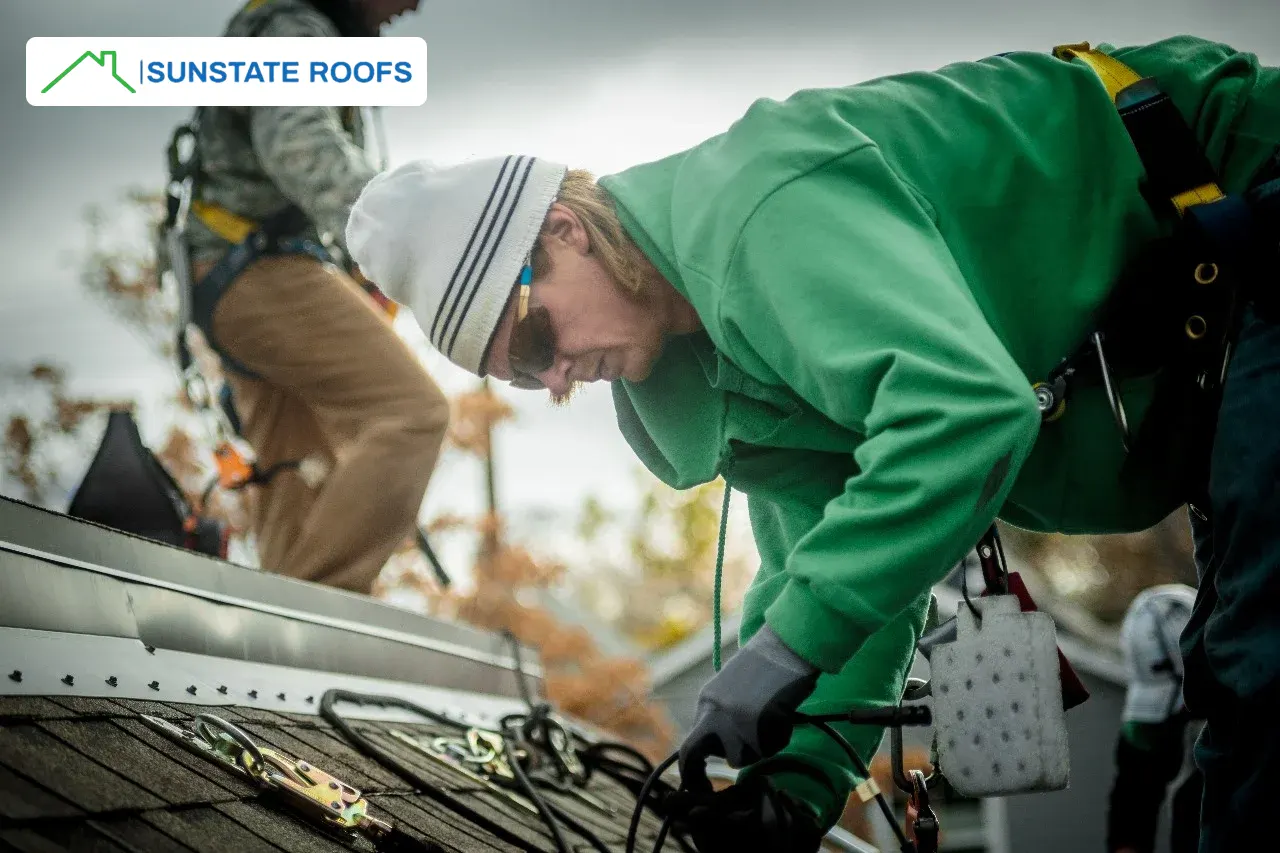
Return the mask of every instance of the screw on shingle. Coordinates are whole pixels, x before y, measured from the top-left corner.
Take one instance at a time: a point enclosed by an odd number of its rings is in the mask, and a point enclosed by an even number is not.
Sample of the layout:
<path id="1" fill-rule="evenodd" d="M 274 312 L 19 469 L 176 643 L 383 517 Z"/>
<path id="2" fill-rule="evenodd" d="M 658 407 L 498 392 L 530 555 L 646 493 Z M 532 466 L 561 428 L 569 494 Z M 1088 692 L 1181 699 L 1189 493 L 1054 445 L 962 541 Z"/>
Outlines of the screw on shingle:
<path id="1" fill-rule="evenodd" d="M 156 650 L 156 647 L 152 645 L 146 644 L 145 647 L 146 651 L 150 654 L 154 654 Z"/>
<path id="2" fill-rule="evenodd" d="M 8 675 L 11 681 L 18 682 L 22 682 L 22 672 L 19 670 L 15 670 Z"/>
<path id="3" fill-rule="evenodd" d="M 158 681 L 151 681 L 148 686 L 153 690 L 157 691 L 160 689 Z"/>
<path id="4" fill-rule="evenodd" d="M 224 685 L 218 687 L 217 692 L 224 695 L 228 693 L 228 688 Z"/>
<path id="5" fill-rule="evenodd" d="M 115 687 L 118 685 L 118 678 L 114 676 L 110 676 L 106 679 L 106 683 L 110 686 Z"/>
<path id="6" fill-rule="evenodd" d="M 197 691 L 196 686 L 192 685 L 187 687 L 186 690 L 190 695 L 196 695 Z"/>
<path id="7" fill-rule="evenodd" d="M 61 679 L 62 683 L 63 683 L 69 686 L 73 685 L 74 679 L 72 675 L 68 674 Z"/>
<path id="8" fill-rule="evenodd" d="M 252 699 L 256 699 L 258 696 L 258 690 L 250 690 L 248 696 Z"/>

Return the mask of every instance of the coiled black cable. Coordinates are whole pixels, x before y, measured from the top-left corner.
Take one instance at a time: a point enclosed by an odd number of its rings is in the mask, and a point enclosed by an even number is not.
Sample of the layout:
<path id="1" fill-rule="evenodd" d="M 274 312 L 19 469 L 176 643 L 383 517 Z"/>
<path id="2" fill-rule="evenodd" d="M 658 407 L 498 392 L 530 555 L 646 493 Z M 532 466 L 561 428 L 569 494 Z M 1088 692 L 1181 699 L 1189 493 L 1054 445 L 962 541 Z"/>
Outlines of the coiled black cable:
<path id="1" fill-rule="evenodd" d="M 573 853 L 561 827 L 569 828 L 600 853 L 612 853 L 602 840 L 571 813 L 541 795 L 538 785 L 516 758 L 517 749 L 528 742 L 554 755 L 553 731 L 558 732 L 567 748 L 574 749 L 588 778 L 592 771 L 601 772 L 631 790 L 640 789 L 642 798 L 655 787 L 665 793 L 675 789 L 653 776 L 654 767 L 646 756 L 626 744 L 604 741 L 591 743 L 569 731 L 552 717 L 553 709 L 549 703 L 535 701 L 524 671 L 519 644 L 513 634 L 505 632 L 511 643 L 521 697 L 528 708 L 528 714 L 510 714 L 501 719 L 499 726 L 518 789 L 532 802 L 550 833 L 559 853 Z M 334 707 L 337 702 L 397 708 L 411 712 L 431 722 L 461 730 L 470 729 L 471 725 L 398 697 L 363 694 L 332 688 L 321 697 L 319 712 L 358 750 L 389 769 L 409 784 L 447 805 L 507 841 L 523 848 L 528 843 L 502 826 L 440 790 L 352 726 Z M 687 840 L 675 835 L 682 849 L 694 853 Z M 574 737 L 586 744 L 582 749 L 575 749 Z M 628 758 L 627 762 L 611 756 L 611 752 Z M 585 783 L 586 779 L 575 777 L 571 782 Z M 560 772 L 567 771 L 560 760 Z M 636 822 L 642 810 L 636 810 Z"/>
<path id="2" fill-rule="evenodd" d="M 795 723 L 813 725 L 834 741 L 850 759 L 858 773 L 865 779 L 871 779 L 869 768 L 845 738 L 831 726 L 831 722 L 844 722 L 854 724 L 883 726 L 928 725 L 931 721 L 931 711 L 925 706 L 899 706 L 890 708 L 857 710 L 839 714 L 813 715 L 796 714 Z M 626 853 L 636 853 L 637 832 L 641 815 L 652 786 L 680 757 L 677 751 L 663 761 L 650 775 L 639 795 L 628 833 L 625 849 Z M 917 847 L 906 835 L 881 791 L 876 790 L 875 799 L 900 844 L 902 853 L 915 853 Z M 675 824 L 676 815 L 667 815 L 651 852 L 661 853 L 668 833 Z"/>
<path id="3" fill-rule="evenodd" d="M 335 703 L 342 701 L 356 704 L 398 708 L 412 712 L 433 722 L 466 730 L 469 725 L 397 697 L 362 694 L 332 688 L 322 696 L 319 709 L 321 716 L 333 725 L 361 752 L 394 772 L 407 782 L 512 844 L 526 847 L 526 842 L 486 816 L 442 792 L 432 783 L 382 749 L 353 727 L 334 708 Z M 556 842 L 559 853 L 572 853 L 556 822 L 557 818 L 584 837 L 594 848 L 604 853 L 609 853 L 608 848 L 587 828 L 553 804 L 548 804 L 515 759 L 514 752 L 511 764 L 523 793 L 534 803 Z M 504 732 L 504 744 L 510 743 Z"/>

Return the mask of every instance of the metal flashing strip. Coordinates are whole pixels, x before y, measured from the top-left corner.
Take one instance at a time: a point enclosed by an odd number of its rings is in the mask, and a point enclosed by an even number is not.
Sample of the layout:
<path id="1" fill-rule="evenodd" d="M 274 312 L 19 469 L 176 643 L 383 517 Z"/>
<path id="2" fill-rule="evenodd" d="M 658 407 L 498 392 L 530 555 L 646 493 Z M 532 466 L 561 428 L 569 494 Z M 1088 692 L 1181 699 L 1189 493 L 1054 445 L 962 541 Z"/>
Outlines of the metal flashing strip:
<path id="1" fill-rule="evenodd" d="M 26 546 L 0 539 L 0 552 L 6 552 L 60 566 L 110 577 L 126 583 L 158 588 L 208 601 L 292 620 L 378 638 L 440 652 L 448 655 L 514 671 L 516 664 L 512 656 L 491 653 L 439 639 L 371 624 L 248 599 L 101 565 Z M 529 677 L 541 679 L 543 675 L 541 666 L 526 661 L 535 654 L 528 652 L 523 670 Z"/>
<path id="2" fill-rule="evenodd" d="M 447 714 L 469 724 L 493 729 L 504 714 L 524 712 L 525 704 L 519 699 L 384 679 L 309 670 L 150 648 L 135 640 L 115 637 L 0 627 L 0 696 L 59 696 L 128 699 L 265 709 L 269 711 L 316 716 L 322 693 L 333 687 L 359 693 L 394 695 Z M 413 723 L 423 720 L 402 710 L 343 705 L 344 717 Z"/>
<path id="3" fill-rule="evenodd" d="M 505 653 L 504 641 L 491 632 L 464 623 L 433 618 L 364 595 L 254 569 L 66 515 L 58 512 L 0 496 L 0 539 L 29 548 L 92 564 L 124 569 L 139 576 L 293 610 L 419 635 L 491 653 Z M 88 628 L 76 626 L 71 629 L 94 633 Z"/>

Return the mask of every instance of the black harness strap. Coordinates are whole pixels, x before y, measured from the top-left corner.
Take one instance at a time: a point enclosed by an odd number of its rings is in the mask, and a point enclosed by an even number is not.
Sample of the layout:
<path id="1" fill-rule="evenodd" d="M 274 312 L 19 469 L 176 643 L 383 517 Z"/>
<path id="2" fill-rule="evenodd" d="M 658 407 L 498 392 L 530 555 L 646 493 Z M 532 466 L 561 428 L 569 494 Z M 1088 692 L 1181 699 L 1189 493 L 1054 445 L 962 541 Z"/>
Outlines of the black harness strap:
<path id="1" fill-rule="evenodd" d="M 1115 103 L 1120 116 L 1143 164 L 1146 175 L 1144 190 L 1152 206 L 1158 210 L 1167 209 L 1171 200 L 1200 187 L 1217 186 L 1218 178 L 1191 129 L 1170 97 L 1160 89 L 1153 79 L 1145 78 L 1118 92 Z"/>
<path id="2" fill-rule="evenodd" d="M 291 206 L 264 221 L 260 227 L 224 253 L 212 269 L 192 286 L 192 322 L 199 328 L 209 345 L 219 356 L 227 367 L 246 377 L 258 378 L 258 374 L 226 352 L 219 344 L 213 329 L 214 314 L 220 301 L 248 267 L 263 257 L 298 254 L 310 256 L 323 263 L 332 263 L 333 259 L 327 249 L 319 243 L 304 236 L 296 236 L 306 232 L 308 225 L 305 217 L 298 208 Z"/>
<path id="3" fill-rule="evenodd" d="M 1168 478 L 1167 459 L 1180 458 L 1193 462 L 1182 475 L 1188 481 L 1168 484 L 1183 491 L 1205 474 L 1218 396 L 1244 303 L 1265 300 L 1264 270 L 1275 265 L 1280 231 L 1280 191 L 1256 184 L 1247 194 L 1223 194 L 1216 174 L 1189 124 L 1170 97 L 1150 78 L 1142 78 L 1119 62 L 1082 44 L 1056 48 L 1055 56 L 1085 60 L 1104 81 L 1145 170 L 1141 191 L 1158 218 L 1177 217 L 1170 236 L 1143 248 L 1103 306 L 1081 344 L 1035 387 L 1044 423 L 1062 418 L 1073 386 L 1083 382 L 1102 383 L 1128 452 L 1123 477 Z M 1155 394 L 1136 435 L 1131 437 L 1119 385 L 1121 379 L 1154 376 Z"/>

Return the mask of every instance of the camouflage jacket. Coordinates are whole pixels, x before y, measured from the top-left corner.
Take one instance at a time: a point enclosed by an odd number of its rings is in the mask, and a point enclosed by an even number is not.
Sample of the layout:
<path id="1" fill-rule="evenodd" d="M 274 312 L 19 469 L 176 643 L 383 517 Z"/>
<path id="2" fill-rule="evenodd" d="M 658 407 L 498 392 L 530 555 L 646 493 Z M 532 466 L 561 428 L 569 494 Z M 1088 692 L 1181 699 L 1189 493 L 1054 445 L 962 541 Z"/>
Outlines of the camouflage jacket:
<path id="1" fill-rule="evenodd" d="M 198 136 L 203 169 L 193 197 L 222 207 L 256 222 L 292 203 L 304 212 L 319 236 L 327 234 L 343 249 L 345 226 L 351 206 L 376 169 L 365 152 L 365 125 L 360 111 L 352 107 L 210 107 L 203 109 Z M 230 37 L 334 37 L 342 35 L 335 23 L 305 0 L 269 0 L 248 4 L 230 20 L 224 35 Z M 187 222 L 191 251 L 194 261 L 214 260 L 230 245 L 194 216 Z"/>

